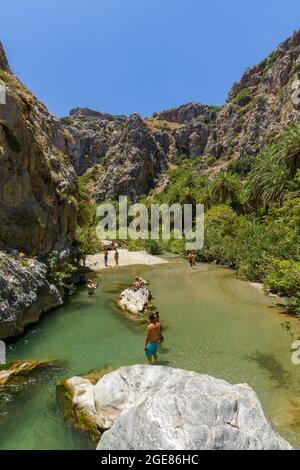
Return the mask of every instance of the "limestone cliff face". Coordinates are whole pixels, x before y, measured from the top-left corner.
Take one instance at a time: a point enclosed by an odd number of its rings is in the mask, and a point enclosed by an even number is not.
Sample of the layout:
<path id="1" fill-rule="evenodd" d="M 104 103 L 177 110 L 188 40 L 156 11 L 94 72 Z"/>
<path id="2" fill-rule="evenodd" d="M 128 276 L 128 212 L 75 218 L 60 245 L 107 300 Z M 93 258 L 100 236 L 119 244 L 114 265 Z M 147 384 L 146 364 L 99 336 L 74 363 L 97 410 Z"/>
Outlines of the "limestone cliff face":
<path id="1" fill-rule="evenodd" d="M 0 69 L 1 69 L 7 72 L 11 73 L 11 69 L 10 69 L 9 65 L 5 52 L 3 45 L 0 40 Z"/>
<path id="2" fill-rule="evenodd" d="M 147 119 L 143 119 L 137 113 L 128 117 L 122 116 L 114 116 L 85 109 L 78 108 L 70 112 L 70 117 L 63 118 L 62 122 L 73 137 L 69 147 L 72 157 L 74 167 L 78 175 L 82 175 L 88 171 L 93 178 L 92 167 L 99 176 L 99 165 L 103 167 L 98 180 L 93 182 L 93 195 L 96 200 L 115 199 L 120 195 L 129 195 L 134 201 L 154 187 L 158 179 L 175 156 L 184 154 L 192 158 L 203 154 L 209 135 L 209 131 L 203 120 L 208 113 L 209 108 L 202 105 L 188 104 L 176 109 L 165 111 Z M 167 122 L 166 117 L 173 120 Z M 181 122 L 174 122 L 177 118 Z"/>
<path id="3" fill-rule="evenodd" d="M 164 167 L 164 155 L 158 143 L 139 115 L 135 114 L 130 116 L 123 129 L 120 133 L 116 133 L 111 140 L 109 149 L 106 155 L 107 162 L 103 178 L 98 188 L 95 188 L 95 194 L 97 201 L 106 198 L 112 199 L 125 194 L 135 200 L 138 195 L 145 194 L 154 186 L 154 180 L 162 171 Z"/>
<path id="4" fill-rule="evenodd" d="M 47 269 L 46 265 L 37 261 L 37 260 L 25 257 L 20 258 L 18 255 L 0 251 L 0 339 L 4 339 L 22 334 L 27 325 L 37 322 L 41 314 L 55 307 L 62 305 L 63 301 L 61 294 L 56 287 L 48 282 L 47 277 Z"/>
<path id="5" fill-rule="evenodd" d="M 213 155 L 217 157 L 224 156 L 228 158 L 247 156 L 254 156 L 265 146 L 268 141 L 278 135 L 288 123 L 299 121 L 300 115 L 292 106 L 292 83 L 296 77 L 296 72 L 300 70 L 300 30 L 283 43 L 264 60 L 259 64 L 246 70 L 240 81 L 234 85 L 230 92 L 228 101 L 224 107 L 218 114 L 215 123 L 212 127 L 210 137 L 205 151 L 206 155 Z"/>
<path id="6" fill-rule="evenodd" d="M 172 108 L 161 112 L 154 113 L 152 118 L 159 120 L 163 120 L 175 123 L 184 124 L 193 120 L 200 117 L 205 117 L 209 110 L 209 106 L 198 103 L 187 103 L 189 104 L 182 105 L 176 108 Z"/>
<path id="7" fill-rule="evenodd" d="M 130 117 L 116 116 L 80 108 L 73 110 L 65 122 L 73 137 L 71 151 L 76 172 L 81 175 L 97 165 L 102 167 L 101 172 L 98 167 L 90 173 L 93 178 L 92 186 L 95 199 L 116 199 L 120 194 L 131 196 L 134 200 L 154 187 L 158 178 L 160 187 L 165 178 L 164 171 L 170 164 L 180 165 L 180 158 L 197 159 L 197 171 L 214 173 L 227 166 L 229 161 L 246 156 L 255 157 L 264 146 L 290 123 L 300 119 L 300 112 L 294 109 L 291 101 L 292 85 L 296 72 L 300 70 L 300 29 L 259 64 L 246 70 L 241 80 L 233 86 L 225 105 L 221 107 L 190 103 L 154 114 L 152 117 L 144 119 L 136 115 Z"/>
<path id="8" fill-rule="evenodd" d="M 72 242 L 76 226 L 78 189 L 76 175 L 68 153 L 68 143 L 71 139 L 70 134 L 62 126 L 59 121 L 48 112 L 44 105 L 37 100 L 12 74 L 9 68 L 2 48 L 0 48 L 0 78 L 6 83 L 7 93 L 6 105 L 0 104 L 0 243 L 2 247 L 8 246 L 33 255 L 45 253 L 55 248 L 61 249 Z"/>

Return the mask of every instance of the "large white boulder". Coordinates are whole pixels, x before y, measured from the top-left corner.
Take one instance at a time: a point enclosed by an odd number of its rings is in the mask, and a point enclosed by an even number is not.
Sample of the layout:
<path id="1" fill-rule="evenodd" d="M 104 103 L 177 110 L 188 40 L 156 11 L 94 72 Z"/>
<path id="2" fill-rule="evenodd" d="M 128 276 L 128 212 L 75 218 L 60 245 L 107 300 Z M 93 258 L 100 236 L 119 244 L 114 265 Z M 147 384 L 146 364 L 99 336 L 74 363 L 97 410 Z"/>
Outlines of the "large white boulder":
<path id="1" fill-rule="evenodd" d="M 80 393 L 76 393 L 76 380 L 71 383 L 75 392 L 73 402 L 85 409 L 97 424 L 99 429 L 103 433 L 97 449 L 102 450 L 128 450 L 133 449 L 160 450 L 245 449 L 291 449 L 290 444 L 273 431 L 264 414 L 260 403 L 254 391 L 247 385 L 231 385 L 225 381 L 193 372 L 159 366 L 137 365 L 119 369 L 102 377 L 96 385 L 82 387 L 83 383 L 79 381 Z M 87 397 L 83 392 L 86 387 Z"/>
<path id="2" fill-rule="evenodd" d="M 148 305 L 151 298 L 151 293 L 149 289 L 144 287 L 140 289 L 136 290 L 130 288 L 125 290 L 121 294 L 119 305 L 125 309 L 129 312 L 135 315 L 141 315 L 145 309 Z"/>

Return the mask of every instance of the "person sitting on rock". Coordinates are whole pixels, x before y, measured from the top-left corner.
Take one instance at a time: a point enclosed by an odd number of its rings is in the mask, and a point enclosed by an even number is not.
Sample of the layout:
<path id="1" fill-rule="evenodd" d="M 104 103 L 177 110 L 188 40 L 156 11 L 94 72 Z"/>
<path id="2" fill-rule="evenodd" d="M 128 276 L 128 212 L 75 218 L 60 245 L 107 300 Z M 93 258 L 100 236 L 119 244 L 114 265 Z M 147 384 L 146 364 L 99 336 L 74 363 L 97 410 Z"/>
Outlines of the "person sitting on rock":
<path id="1" fill-rule="evenodd" d="M 151 364 L 153 362 L 157 361 L 158 357 L 158 346 L 159 330 L 157 327 L 156 320 L 156 316 L 152 313 L 149 317 L 149 324 L 147 327 L 147 335 L 144 350 L 149 363 Z"/>
<path id="2" fill-rule="evenodd" d="M 87 287 L 89 296 L 90 295 L 94 295 L 95 291 L 98 286 L 98 284 L 93 283 L 93 282 L 90 278 L 87 282 Z"/>
<path id="3" fill-rule="evenodd" d="M 138 290 L 144 286 L 144 282 L 140 277 L 136 277 L 133 284 L 135 290 Z"/>

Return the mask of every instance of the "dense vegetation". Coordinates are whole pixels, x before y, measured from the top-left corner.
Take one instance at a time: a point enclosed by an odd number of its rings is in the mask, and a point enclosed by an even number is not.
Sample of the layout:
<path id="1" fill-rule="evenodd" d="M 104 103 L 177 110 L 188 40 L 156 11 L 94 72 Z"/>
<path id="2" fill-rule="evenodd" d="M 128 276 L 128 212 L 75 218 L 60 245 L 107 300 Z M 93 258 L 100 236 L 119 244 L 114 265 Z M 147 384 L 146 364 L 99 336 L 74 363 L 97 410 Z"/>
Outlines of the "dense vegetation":
<path id="1" fill-rule="evenodd" d="M 178 168 L 169 171 L 170 185 L 162 192 L 143 197 L 141 201 L 150 209 L 152 203 L 161 204 L 194 204 L 201 203 L 205 205 L 205 245 L 198 253 L 200 260 L 224 264 L 236 269 L 239 276 L 252 281 L 262 282 L 267 291 L 285 296 L 291 312 L 300 316 L 300 125 L 293 124 L 285 130 L 283 134 L 268 146 L 263 151 L 256 159 L 245 157 L 230 162 L 226 171 L 221 171 L 213 178 L 200 174 L 194 162 L 182 158 Z M 95 236 L 95 209 L 91 203 L 86 181 L 83 176 L 79 181 L 80 195 L 78 226 L 76 240 L 79 256 L 84 261 L 86 254 L 99 251 L 99 242 Z M 139 240 L 129 241 L 129 249 L 145 248 L 151 254 L 159 254 L 163 249 L 184 255 L 185 249 L 185 240 L 176 240 L 172 235 L 170 240 Z"/>
<path id="2" fill-rule="evenodd" d="M 300 316 L 300 125 L 292 125 L 274 142 L 265 148 L 263 152 L 254 160 L 250 162 L 248 158 L 240 159 L 230 164 L 227 171 L 221 171 L 212 181 L 196 172 L 193 166 L 187 163 L 181 167 L 170 172 L 170 186 L 164 191 L 143 200 L 149 207 L 151 203 L 158 203 L 205 204 L 205 245 L 198 253 L 201 260 L 225 264 L 235 268 L 240 276 L 249 280 L 262 282 L 268 291 L 285 296 L 292 312 Z M 185 240 L 171 240 L 156 242 L 150 248 L 152 252 L 158 252 L 161 248 L 180 253 L 184 252 Z"/>

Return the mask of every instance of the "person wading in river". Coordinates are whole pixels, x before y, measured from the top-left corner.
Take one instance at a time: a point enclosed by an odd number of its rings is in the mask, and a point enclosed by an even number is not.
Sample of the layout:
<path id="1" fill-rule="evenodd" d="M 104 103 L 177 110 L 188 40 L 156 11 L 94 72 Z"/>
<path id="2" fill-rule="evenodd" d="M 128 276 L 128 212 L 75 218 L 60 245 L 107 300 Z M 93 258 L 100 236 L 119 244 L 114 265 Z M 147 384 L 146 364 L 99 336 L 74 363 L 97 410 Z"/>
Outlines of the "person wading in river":
<path id="1" fill-rule="evenodd" d="M 98 284 L 93 283 L 93 282 L 90 278 L 87 282 L 87 287 L 89 296 L 90 295 L 94 295 L 96 288 L 98 288 Z"/>
<path id="2" fill-rule="evenodd" d="M 149 319 L 149 324 L 147 328 L 147 335 L 144 350 L 149 363 L 151 364 L 153 362 L 157 361 L 158 357 L 158 346 L 159 330 L 156 323 L 156 318 L 154 314 L 150 314 Z"/>
<path id="3" fill-rule="evenodd" d="M 191 268 L 193 268 L 193 254 L 190 252 L 188 255 L 188 260 Z"/>
<path id="4" fill-rule="evenodd" d="M 162 346 L 164 342 L 164 337 L 162 333 L 163 331 L 163 327 L 160 318 L 160 316 L 158 310 L 155 314 L 156 320 L 156 324 L 158 331 L 158 351 L 160 354 L 162 347 Z"/>
<path id="5" fill-rule="evenodd" d="M 192 253 L 192 267 L 196 267 L 197 255 L 195 251 Z"/>

